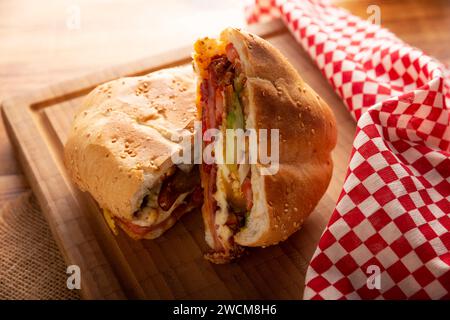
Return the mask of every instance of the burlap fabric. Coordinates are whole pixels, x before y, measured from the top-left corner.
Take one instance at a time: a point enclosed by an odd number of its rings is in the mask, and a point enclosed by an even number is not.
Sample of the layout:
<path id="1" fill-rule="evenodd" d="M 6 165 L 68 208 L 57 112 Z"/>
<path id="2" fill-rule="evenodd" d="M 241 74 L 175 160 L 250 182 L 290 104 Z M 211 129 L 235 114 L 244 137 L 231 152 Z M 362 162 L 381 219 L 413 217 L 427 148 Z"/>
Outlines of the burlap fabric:
<path id="1" fill-rule="evenodd" d="M 56 244 L 46 221 L 42 214 L 34 197 L 31 192 L 27 192 L 17 198 L 6 203 L 0 210 L 0 299 L 79 299 L 79 291 L 67 289 L 66 284 L 67 277 L 65 264 Z"/>

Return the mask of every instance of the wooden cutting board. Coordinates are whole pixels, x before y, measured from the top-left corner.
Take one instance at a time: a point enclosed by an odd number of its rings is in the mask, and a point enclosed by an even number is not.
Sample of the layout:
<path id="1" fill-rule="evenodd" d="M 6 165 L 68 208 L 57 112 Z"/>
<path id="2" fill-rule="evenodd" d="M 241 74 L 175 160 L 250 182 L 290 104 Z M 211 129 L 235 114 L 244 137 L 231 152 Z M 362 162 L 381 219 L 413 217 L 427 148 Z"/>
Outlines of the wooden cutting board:
<path id="1" fill-rule="evenodd" d="M 190 63 L 191 45 L 163 54 L 91 74 L 81 78 L 58 84 L 36 92 L 4 101 L 2 110 L 7 130 L 24 170 L 35 193 L 61 251 L 68 265 L 78 265 L 81 270 L 81 289 L 83 298 L 206 299 L 298 299 L 302 297 L 306 270 L 321 234 L 333 210 L 344 179 L 356 125 L 340 100 L 304 51 L 279 20 L 251 27 L 249 31 L 260 35 L 277 47 L 298 70 L 300 74 L 331 106 L 336 116 L 338 125 L 338 143 L 333 155 L 335 164 L 333 177 L 327 192 L 301 230 L 279 245 L 266 248 L 251 249 L 249 254 L 236 262 L 226 265 L 214 265 L 203 259 L 203 253 L 207 250 L 200 211 L 186 215 L 171 229 L 157 240 L 133 241 L 122 232 L 115 237 L 108 228 L 96 203 L 89 195 L 81 192 L 72 184 L 67 175 L 62 160 L 62 152 L 74 113 L 86 94 L 99 84 L 119 77 L 140 75 L 164 68 Z"/>

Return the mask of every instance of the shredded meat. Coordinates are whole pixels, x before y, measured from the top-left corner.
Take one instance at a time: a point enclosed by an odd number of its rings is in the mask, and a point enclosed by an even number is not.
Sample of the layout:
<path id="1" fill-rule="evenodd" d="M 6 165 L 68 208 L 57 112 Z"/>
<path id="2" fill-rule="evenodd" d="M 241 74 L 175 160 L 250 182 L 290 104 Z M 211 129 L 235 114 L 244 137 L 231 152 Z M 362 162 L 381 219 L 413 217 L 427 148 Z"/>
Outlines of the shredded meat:
<path id="1" fill-rule="evenodd" d="M 194 189 L 200 182 L 199 173 L 198 175 L 198 170 L 195 166 L 190 172 L 185 172 L 178 168 L 176 169 L 175 173 L 165 179 L 162 184 L 161 189 L 158 196 L 158 203 L 161 209 L 168 211 L 179 196 L 184 193 L 188 192 Z"/>

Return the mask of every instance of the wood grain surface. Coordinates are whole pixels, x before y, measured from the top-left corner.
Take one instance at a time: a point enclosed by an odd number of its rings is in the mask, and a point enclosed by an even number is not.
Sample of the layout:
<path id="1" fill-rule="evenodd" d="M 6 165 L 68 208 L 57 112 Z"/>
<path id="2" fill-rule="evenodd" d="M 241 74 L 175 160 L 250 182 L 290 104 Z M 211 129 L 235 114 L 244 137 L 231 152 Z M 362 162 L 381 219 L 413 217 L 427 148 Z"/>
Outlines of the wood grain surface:
<path id="1" fill-rule="evenodd" d="M 32 96 L 33 101 L 40 101 L 44 98 L 62 94 L 64 90 L 74 91 L 74 86 L 86 87 L 86 82 L 92 85 L 115 76 L 129 74 L 130 70 L 142 71 L 142 66 L 148 66 L 148 62 L 139 58 L 163 52 L 168 49 L 178 47 L 183 43 L 186 53 L 190 50 L 187 44 L 200 35 L 214 33 L 228 25 L 242 25 L 242 14 L 235 13 L 239 8 L 238 1 L 225 1 L 217 7 L 206 5 L 204 0 L 192 5 L 186 2 L 164 1 L 164 5 L 139 1 L 127 2 L 126 6 L 115 1 L 77 1 L 81 10 L 81 29 L 71 30 L 65 25 L 69 6 L 66 2 L 48 1 L 48 5 L 33 1 L 1 1 L 0 6 L 0 94 L 1 99 L 31 91 L 38 92 L 41 96 Z M 267 261 L 271 261 L 260 274 L 269 275 L 279 268 L 277 257 L 293 257 L 294 261 L 303 261 L 303 266 L 290 265 L 300 276 L 305 268 L 313 247 L 327 218 L 322 212 L 331 212 L 342 182 L 354 129 L 354 124 L 343 107 L 302 51 L 296 44 L 288 45 L 292 40 L 289 34 L 281 34 L 270 39 L 292 60 L 312 87 L 319 91 L 334 108 L 341 126 L 339 141 L 334 157 L 343 160 L 335 167 L 335 179 L 321 204 L 302 232 L 267 256 Z M 446 1 L 334 1 L 362 17 L 368 17 L 367 6 L 374 3 L 380 6 L 382 23 L 403 39 L 445 62 L 450 63 L 448 44 L 450 39 L 450 3 Z M 47 101 L 36 109 L 52 106 L 30 116 L 39 118 L 27 119 L 50 129 L 40 129 L 52 143 L 52 151 L 57 153 L 65 136 L 71 112 L 86 88 L 71 99 L 59 101 Z M 0 121 L 0 208 L 3 202 L 28 189 L 28 183 L 24 177 L 13 153 L 10 143 Z M 160 278 L 149 280 L 148 275 L 140 275 L 148 281 L 139 288 L 131 282 L 128 288 L 100 278 L 85 296 L 90 297 L 102 296 L 121 297 L 124 290 L 129 295 L 139 297 L 149 297 L 147 293 L 156 285 L 162 297 L 184 297 L 199 297 L 188 282 L 177 295 L 163 286 Z M 278 279 L 283 285 L 279 286 L 272 281 L 261 283 L 259 288 L 250 288 L 253 280 L 243 275 L 238 279 L 233 279 L 234 272 L 221 272 L 220 268 L 214 272 L 221 275 L 220 284 L 226 280 L 238 280 L 251 291 L 236 287 L 225 288 L 231 297 L 289 297 L 301 295 L 300 283 L 289 284 L 289 278 L 284 274 Z M 194 231 L 197 222 L 188 218 L 175 232 L 180 238 L 192 233 L 195 247 L 203 240 Z M 103 257 L 100 248 L 90 245 L 81 250 L 94 250 L 96 259 L 87 262 L 90 266 L 97 265 L 109 275 L 108 262 L 112 257 Z M 50 84 L 86 74 L 93 74 L 85 82 L 54 86 L 51 91 L 39 90 Z M 113 69 L 108 73 L 94 72 L 116 64 L 134 60 L 138 62 Z M 136 277 L 140 269 L 129 270 L 120 276 L 126 278 Z M 209 269 L 192 276 L 198 280 L 212 275 Z M 95 210 L 95 204 L 88 200 L 83 202 L 86 210 Z M 110 241 L 122 242 L 117 247 L 124 248 L 128 245 L 127 241 L 122 238 Z M 14 124 L 27 131 L 26 121 Z M 69 189 L 75 200 L 80 196 L 76 190 Z M 205 21 L 204 16 L 208 17 L 208 33 L 204 32 Z M 76 249 L 66 259 L 77 259 Z M 179 17 L 176 22 L 167 20 L 169 16 Z M 101 226 L 103 220 L 96 220 L 92 225 Z M 113 259 L 117 259 L 121 252 L 112 252 Z M 214 286 L 203 292 L 218 292 Z M 103 228 L 104 238 L 108 238 L 108 230 Z M 45 194 L 38 195 L 42 202 L 45 198 Z M 238 292 L 254 292 L 249 296 Z M 49 164 L 55 155 L 49 154 Z M 250 272 L 256 263 L 247 267 Z M 68 239 L 57 239 L 60 244 Z M 58 228 L 57 222 L 51 229 Z M 33 168 L 25 167 L 28 172 Z"/>

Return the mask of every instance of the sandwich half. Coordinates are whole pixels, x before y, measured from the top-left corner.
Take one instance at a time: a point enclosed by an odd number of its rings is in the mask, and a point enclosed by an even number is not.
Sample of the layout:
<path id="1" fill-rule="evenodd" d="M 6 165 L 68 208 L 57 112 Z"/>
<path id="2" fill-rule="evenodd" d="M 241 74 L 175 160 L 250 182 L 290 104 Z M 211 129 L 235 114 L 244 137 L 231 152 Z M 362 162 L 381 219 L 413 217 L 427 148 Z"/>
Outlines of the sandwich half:
<path id="1" fill-rule="evenodd" d="M 203 133 L 212 128 L 223 133 L 222 147 L 227 145 L 225 129 L 257 130 L 266 129 L 269 133 L 273 129 L 279 129 L 279 151 L 278 170 L 272 174 L 264 173 L 265 163 L 201 163 L 201 181 L 204 193 L 202 212 L 206 233 L 205 238 L 212 251 L 205 257 L 214 263 L 226 263 L 241 255 L 244 247 L 253 247 L 274 245 L 286 239 L 299 229 L 327 189 L 332 173 L 331 152 L 336 143 L 336 126 L 333 114 L 328 106 L 302 79 L 294 68 L 278 50 L 261 38 L 237 29 L 228 28 L 222 32 L 219 39 L 204 38 L 196 42 L 194 48 L 194 68 L 197 75 L 197 104 L 198 116 L 202 121 Z M 213 141 L 203 141 L 205 148 Z M 261 144 L 256 147 L 261 152 Z M 243 153 L 249 152 L 250 146 Z"/>
<path id="2" fill-rule="evenodd" d="M 194 135 L 194 121 L 196 117 L 195 98 L 195 85 L 193 79 L 192 66 L 164 70 L 139 77 L 123 78 L 106 83 L 94 89 L 87 97 L 76 115 L 64 150 L 65 164 L 72 178 L 81 190 L 89 192 L 103 210 L 106 220 L 115 233 L 117 224 L 134 239 L 151 239 L 159 236 L 170 227 L 184 214 L 201 205 L 202 197 L 198 168 L 191 165 L 176 165 L 172 160 L 172 154 L 181 150 L 178 140 L 172 137 L 179 137 L 181 132 L 189 138 Z"/>

